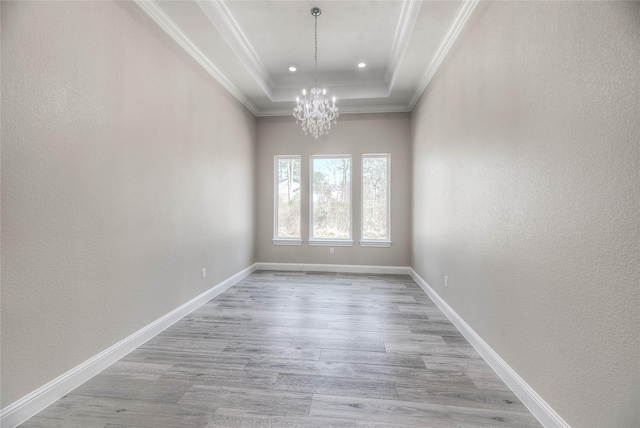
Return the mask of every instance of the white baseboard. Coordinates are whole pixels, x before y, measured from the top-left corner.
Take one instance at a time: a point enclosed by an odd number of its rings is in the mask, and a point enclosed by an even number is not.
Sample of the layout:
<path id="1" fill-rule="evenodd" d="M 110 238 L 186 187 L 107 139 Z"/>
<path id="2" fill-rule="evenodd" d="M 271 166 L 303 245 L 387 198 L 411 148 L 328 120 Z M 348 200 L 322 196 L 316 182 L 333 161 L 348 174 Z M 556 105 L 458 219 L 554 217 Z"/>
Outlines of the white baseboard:
<path id="1" fill-rule="evenodd" d="M 412 269 L 410 269 L 410 274 L 416 282 L 463 335 L 483 358 L 539 421 L 546 428 L 570 428 L 569 424 L 565 421 L 495 352 L 428 284 L 425 280 Z"/>
<path id="2" fill-rule="evenodd" d="M 220 294 L 245 277 L 249 275 L 256 269 L 257 265 L 253 264 L 216 285 L 208 290 L 117 343 L 55 379 L 8 406 L 0 411 L 0 426 L 7 428 L 14 428 L 87 381 L 100 372 L 181 319 L 216 296 Z"/>
<path id="3" fill-rule="evenodd" d="M 382 274 L 410 274 L 410 268 L 399 266 L 382 266 L 360 265 L 315 264 L 293 263 L 268 263 L 260 262 L 256 264 L 256 270 L 291 271 L 327 272 L 345 273 Z"/>
<path id="4" fill-rule="evenodd" d="M 409 274 L 441 310 L 540 422 L 544 427 L 571 428 L 568 424 L 442 299 L 412 268 L 395 266 L 341 265 L 284 263 L 255 263 L 232 276 L 100 353 L 0 411 L 0 427 L 14 428 L 36 414 L 155 336 L 256 270 L 308 271 L 350 273 Z"/>

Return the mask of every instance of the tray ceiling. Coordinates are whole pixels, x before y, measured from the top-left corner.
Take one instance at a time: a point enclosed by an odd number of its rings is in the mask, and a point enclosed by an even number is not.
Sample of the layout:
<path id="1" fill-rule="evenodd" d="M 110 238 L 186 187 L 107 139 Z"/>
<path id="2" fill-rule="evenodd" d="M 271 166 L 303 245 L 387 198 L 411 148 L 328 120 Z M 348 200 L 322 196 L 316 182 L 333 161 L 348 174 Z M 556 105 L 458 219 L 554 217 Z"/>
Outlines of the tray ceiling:
<path id="1" fill-rule="evenodd" d="M 318 85 L 326 89 L 328 95 L 336 97 L 341 114 L 371 112 L 402 112 L 411 110 L 476 6 L 477 0 L 452 1 L 294 1 L 194 0 L 165 1 L 136 0 L 137 4 L 188 53 L 256 116 L 291 115 L 296 99 L 304 88 L 309 89 L 314 83 L 314 19 L 309 10 L 315 5 L 323 10 L 318 19 Z M 297 67 L 295 72 L 288 71 L 290 66 Z M 367 64 L 364 68 L 357 67 L 360 62 Z"/>

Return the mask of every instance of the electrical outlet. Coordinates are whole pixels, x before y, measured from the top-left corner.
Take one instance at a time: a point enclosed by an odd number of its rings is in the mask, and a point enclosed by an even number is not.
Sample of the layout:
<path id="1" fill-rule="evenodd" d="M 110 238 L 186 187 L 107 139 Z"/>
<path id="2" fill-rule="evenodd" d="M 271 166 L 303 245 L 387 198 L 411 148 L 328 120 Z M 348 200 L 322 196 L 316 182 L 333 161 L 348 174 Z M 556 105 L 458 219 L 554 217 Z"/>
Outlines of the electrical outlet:
<path id="1" fill-rule="evenodd" d="M 329 250 L 330 250 L 330 254 L 334 254 L 334 247 L 330 247 Z"/>
<path id="2" fill-rule="evenodd" d="M 206 268 L 202 268 L 202 278 L 206 278 L 207 275 Z"/>
<path id="3" fill-rule="evenodd" d="M 448 287 L 448 276 L 446 276 L 445 275 L 444 280 L 445 287 Z"/>

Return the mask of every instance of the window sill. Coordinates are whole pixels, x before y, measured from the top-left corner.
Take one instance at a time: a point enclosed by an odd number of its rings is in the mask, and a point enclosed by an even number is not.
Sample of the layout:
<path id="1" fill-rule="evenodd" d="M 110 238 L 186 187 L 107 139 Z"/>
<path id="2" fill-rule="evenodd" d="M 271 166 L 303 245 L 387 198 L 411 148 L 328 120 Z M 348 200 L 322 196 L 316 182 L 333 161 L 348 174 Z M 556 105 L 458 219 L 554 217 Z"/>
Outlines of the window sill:
<path id="1" fill-rule="evenodd" d="M 366 240 L 362 240 L 359 242 L 361 247 L 390 247 L 392 242 L 390 241 L 380 241 Z"/>
<path id="2" fill-rule="evenodd" d="M 292 246 L 301 246 L 303 240 L 299 239 L 273 239 L 272 241 L 273 245 Z"/>
<path id="3" fill-rule="evenodd" d="M 320 239 L 311 240 L 311 239 L 308 241 L 310 246 L 350 246 L 348 247 L 353 246 L 353 241 L 351 240 L 338 240 Z"/>

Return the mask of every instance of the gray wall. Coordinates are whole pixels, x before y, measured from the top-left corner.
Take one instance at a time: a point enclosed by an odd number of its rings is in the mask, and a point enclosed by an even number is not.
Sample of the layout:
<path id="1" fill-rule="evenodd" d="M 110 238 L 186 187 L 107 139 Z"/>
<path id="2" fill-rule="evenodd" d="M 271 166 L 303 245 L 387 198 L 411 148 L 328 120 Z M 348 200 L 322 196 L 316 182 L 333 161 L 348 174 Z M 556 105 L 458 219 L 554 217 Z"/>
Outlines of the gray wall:
<path id="1" fill-rule="evenodd" d="M 259 118 L 257 123 L 256 172 L 258 179 L 256 186 L 257 193 L 256 260 L 261 262 L 399 266 L 408 266 L 410 261 L 410 139 L 409 114 L 364 114 L 342 115 L 329 134 L 317 140 L 304 134 L 300 126 L 296 126 L 293 117 Z M 319 154 L 352 154 L 352 175 L 353 247 L 335 247 L 335 253 L 330 255 L 328 247 L 310 247 L 307 242 L 309 237 L 309 156 Z M 359 246 L 361 224 L 360 215 L 361 198 L 360 187 L 360 156 L 367 153 L 391 153 L 391 234 L 392 246 L 388 248 L 367 248 Z M 274 155 L 294 154 L 302 156 L 301 186 L 303 190 L 301 203 L 302 217 L 301 229 L 303 242 L 301 246 L 276 246 L 272 244 L 274 215 Z"/>
<path id="2" fill-rule="evenodd" d="M 482 338 L 570 424 L 576 427 L 639 427 L 639 273 L 640 121 L 640 3 L 600 2 L 482 2 L 413 113 L 413 233 L 412 266 Z M 443 276 L 449 276 L 449 288 L 444 288 Z"/>
<path id="3" fill-rule="evenodd" d="M 254 171 L 255 118 L 213 80 L 132 2 L 2 2 L 2 327 L 1 344 L 2 408 L 8 405 L 131 334 L 233 274 L 253 263 Z M 200 279 L 202 267 L 208 268 L 208 278 Z"/>

